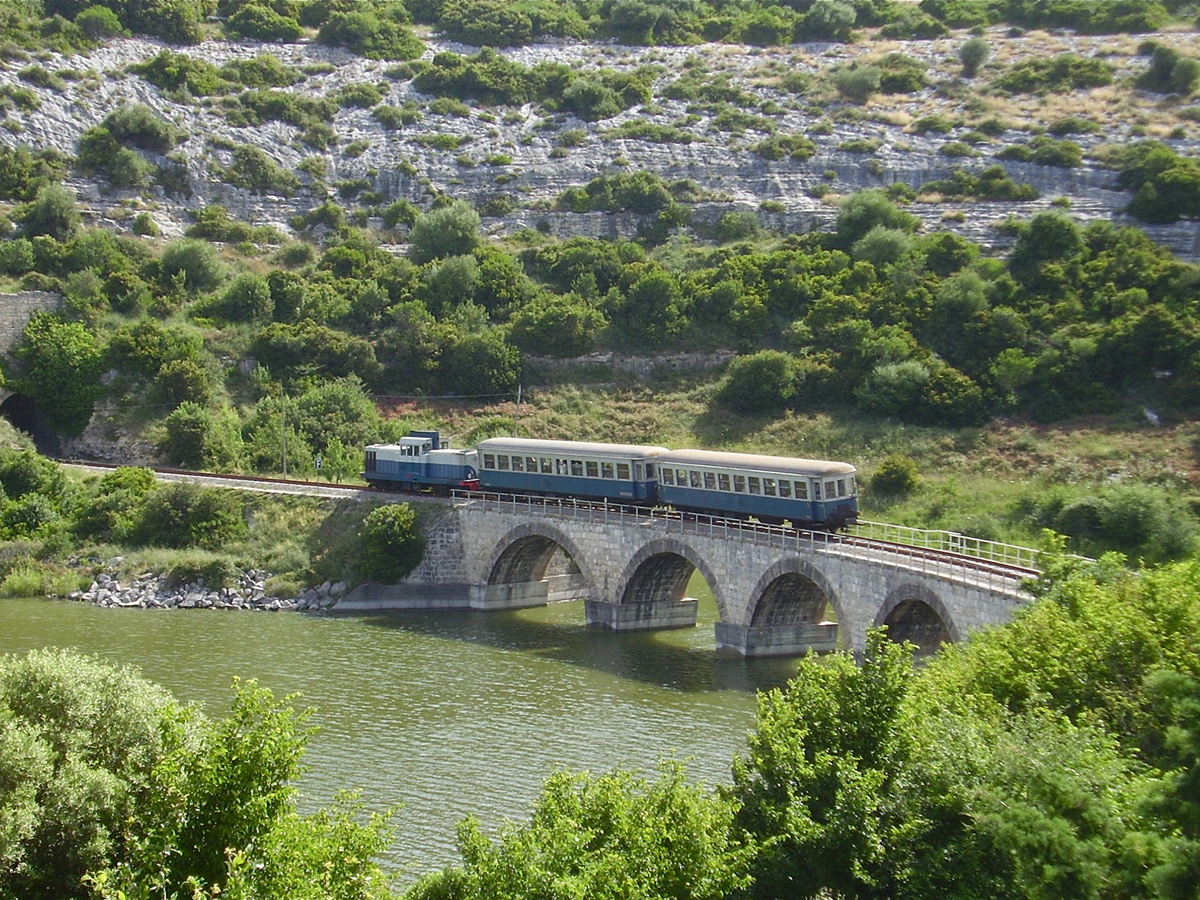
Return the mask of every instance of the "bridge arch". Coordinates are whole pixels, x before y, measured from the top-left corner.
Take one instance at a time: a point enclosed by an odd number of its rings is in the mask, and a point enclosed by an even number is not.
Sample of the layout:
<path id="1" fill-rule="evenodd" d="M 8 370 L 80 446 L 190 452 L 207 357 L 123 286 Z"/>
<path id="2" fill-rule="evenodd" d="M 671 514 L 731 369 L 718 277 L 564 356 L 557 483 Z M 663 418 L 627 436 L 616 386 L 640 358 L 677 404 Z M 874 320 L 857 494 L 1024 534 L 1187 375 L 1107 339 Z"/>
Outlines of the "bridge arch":
<path id="1" fill-rule="evenodd" d="M 725 620 L 727 607 L 724 586 L 705 559 L 684 541 L 668 537 L 653 540 L 640 547 L 625 566 L 617 582 L 616 601 L 622 603 L 677 601 L 684 599 L 687 585 L 694 571 L 698 570 L 707 582 L 714 595 L 720 619 Z"/>
<path id="2" fill-rule="evenodd" d="M 591 593 L 595 593 L 595 583 L 586 557 L 571 537 L 558 528 L 544 521 L 533 521 L 519 525 L 504 535 L 493 550 L 485 568 L 488 584 L 512 584 L 543 581 L 556 556 L 563 554 L 583 576 Z"/>
<path id="3" fill-rule="evenodd" d="M 751 626 L 781 626 L 803 624 L 820 624 L 826 617 L 828 607 L 832 606 L 839 622 L 843 621 L 841 603 L 829 579 L 817 568 L 803 559 L 793 557 L 776 562 L 768 568 L 758 580 L 751 594 Z"/>
<path id="4" fill-rule="evenodd" d="M 897 642 L 909 641 L 916 646 L 918 655 L 925 655 L 936 651 L 942 644 L 959 642 L 963 637 L 949 609 L 940 597 L 928 587 L 914 583 L 903 583 L 891 590 L 877 614 L 874 623 L 875 627 L 886 626 L 889 638 Z"/>

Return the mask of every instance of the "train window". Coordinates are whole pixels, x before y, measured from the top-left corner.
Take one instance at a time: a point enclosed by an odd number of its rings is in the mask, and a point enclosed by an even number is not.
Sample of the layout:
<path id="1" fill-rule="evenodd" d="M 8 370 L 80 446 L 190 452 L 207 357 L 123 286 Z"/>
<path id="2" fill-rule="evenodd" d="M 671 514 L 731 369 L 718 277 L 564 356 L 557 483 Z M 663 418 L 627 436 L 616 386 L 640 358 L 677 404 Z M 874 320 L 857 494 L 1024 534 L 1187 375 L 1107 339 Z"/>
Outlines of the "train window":
<path id="1" fill-rule="evenodd" d="M 526 472 L 535 473 L 538 471 L 539 461 L 538 457 L 526 457 Z"/>
<path id="2" fill-rule="evenodd" d="M 790 480 L 779 480 L 779 496 L 783 498 L 790 498 L 791 494 L 792 484 Z"/>
<path id="3" fill-rule="evenodd" d="M 838 496 L 847 496 L 846 487 L 846 483 L 844 479 L 839 479 L 837 483 L 838 491 Z"/>
<path id="4" fill-rule="evenodd" d="M 550 458 L 539 458 L 539 462 L 540 472 L 543 474 L 553 474 L 553 460 Z"/>
<path id="5" fill-rule="evenodd" d="M 655 467 L 653 463 L 646 463 L 646 476 L 647 480 L 654 480 L 656 476 L 655 475 Z"/>
<path id="6" fill-rule="evenodd" d="M 506 471 L 509 470 L 509 457 L 506 455 L 497 455 L 497 468 L 502 471 Z"/>
<path id="7" fill-rule="evenodd" d="M 495 457 L 494 454 L 483 454 L 483 468 L 488 469 L 496 469 Z"/>
<path id="8" fill-rule="evenodd" d="M 616 466 L 618 480 L 622 480 L 626 481 L 630 480 L 630 467 L 629 463 L 623 462 L 618 462 Z"/>
<path id="9" fill-rule="evenodd" d="M 677 485 L 683 487 L 687 487 L 687 474 L 686 470 L 678 469 L 675 472 Z"/>
<path id="10" fill-rule="evenodd" d="M 689 471 L 689 475 L 690 487 L 699 489 L 702 486 L 701 481 L 701 473 L 696 471 Z"/>
<path id="11" fill-rule="evenodd" d="M 673 469 L 666 467 L 661 472 L 660 479 L 663 484 L 673 486 L 674 484 L 674 476 Z"/>
<path id="12" fill-rule="evenodd" d="M 761 487 L 760 478 L 755 476 L 748 476 L 748 493 L 755 495 L 761 495 Z"/>
<path id="13" fill-rule="evenodd" d="M 727 473 L 718 473 L 718 489 L 722 491 L 728 492 L 731 490 L 730 477 Z"/>
<path id="14" fill-rule="evenodd" d="M 854 476 L 847 477 L 847 482 L 849 490 L 849 495 L 852 496 L 855 494 L 856 485 Z"/>
<path id="15" fill-rule="evenodd" d="M 586 473 L 588 478 L 595 478 L 599 477 L 599 466 L 597 462 L 593 461 L 586 461 Z"/>
<path id="16" fill-rule="evenodd" d="M 795 484 L 796 494 L 796 498 L 802 500 L 808 500 L 808 486 L 806 481 L 796 481 Z"/>
<path id="17" fill-rule="evenodd" d="M 773 497 L 776 496 L 776 480 L 771 478 L 763 478 L 763 491 L 764 495 Z"/>
<path id="18" fill-rule="evenodd" d="M 577 477 L 582 477 L 584 473 L 583 462 L 577 459 L 570 459 L 570 475 Z"/>
<path id="19" fill-rule="evenodd" d="M 812 486 L 813 488 L 813 501 L 821 501 L 821 483 L 818 481 L 814 481 Z"/>
<path id="20" fill-rule="evenodd" d="M 376 451 L 368 451 L 366 455 L 365 470 L 369 472 L 373 472 L 376 471 L 377 462 Z"/>
<path id="21" fill-rule="evenodd" d="M 708 490 L 716 490 L 716 481 L 715 474 L 710 472 L 705 472 L 703 476 L 704 488 Z"/>
<path id="22" fill-rule="evenodd" d="M 568 474 L 568 460 L 561 458 L 555 459 L 555 469 L 557 475 L 564 476 Z"/>
<path id="23" fill-rule="evenodd" d="M 827 500 L 835 498 L 837 496 L 835 492 L 835 482 L 831 480 L 825 482 L 824 487 L 825 496 Z"/>
<path id="24" fill-rule="evenodd" d="M 745 476 L 741 475 L 733 475 L 734 487 L 734 491 L 740 493 L 745 493 L 746 491 Z"/>
<path id="25" fill-rule="evenodd" d="M 524 461 L 523 457 L 517 456 L 513 456 L 511 460 L 512 471 L 517 472 L 524 472 Z"/>
<path id="26" fill-rule="evenodd" d="M 600 465 L 601 477 L 607 479 L 614 479 L 614 465 L 610 462 L 602 462 Z"/>

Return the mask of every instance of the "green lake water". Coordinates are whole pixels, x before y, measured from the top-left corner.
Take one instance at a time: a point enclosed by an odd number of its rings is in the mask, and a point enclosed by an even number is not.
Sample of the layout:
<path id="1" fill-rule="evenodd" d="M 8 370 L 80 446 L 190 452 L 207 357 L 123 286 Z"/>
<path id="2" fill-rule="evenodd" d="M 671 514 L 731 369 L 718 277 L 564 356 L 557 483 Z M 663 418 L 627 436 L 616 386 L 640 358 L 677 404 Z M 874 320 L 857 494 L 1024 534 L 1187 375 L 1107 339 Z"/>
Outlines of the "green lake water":
<path id="1" fill-rule="evenodd" d="M 356 617 L 262 612 L 105 609 L 60 600 L 0 600 L 0 653 L 18 653 L 45 646 L 71 647 L 139 668 L 145 676 L 217 716 L 227 712 L 232 678 L 255 679 L 279 695 L 299 693 L 298 705 L 315 707 L 319 732 L 309 743 L 306 774 L 298 785 L 304 810 L 324 804 L 339 789 L 358 788 L 370 808 L 399 805 L 395 844 L 386 862 L 406 879 L 455 861 L 454 826 L 472 813 L 490 830 L 527 814 L 544 778 L 557 768 L 600 772 L 620 766 L 652 774 L 660 758 L 683 759 L 694 782 L 727 782 L 731 757 L 742 749 L 755 717 L 755 690 L 781 685 L 795 672 L 795 660 L 747 660 L 715 654 L 712 625 L 716 607 L 702 601 L 698 628 L 648 634 L 620 634 L 586 629 L 581 601 L 509 613 L 425 612 Z"/>

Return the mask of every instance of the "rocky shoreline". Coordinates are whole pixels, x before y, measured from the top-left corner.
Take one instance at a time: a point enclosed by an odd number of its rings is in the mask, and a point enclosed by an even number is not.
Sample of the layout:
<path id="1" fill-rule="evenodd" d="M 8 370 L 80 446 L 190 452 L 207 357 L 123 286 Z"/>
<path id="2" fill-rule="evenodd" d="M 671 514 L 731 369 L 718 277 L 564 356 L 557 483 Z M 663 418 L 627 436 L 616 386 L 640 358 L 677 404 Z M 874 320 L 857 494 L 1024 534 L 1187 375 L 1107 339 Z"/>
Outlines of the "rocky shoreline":
<path id="1" fill-rule="evenodd" d="M 199 581 L 173 585 L 162 573 L 147 572 L 124 582 L 110 572 L 102 572 L 96 575 L 88 589 L 70 593 L 66 599 L 107 608 L 172 609 L 201 609 L 320 612 L 331 609 L 347 591 L 345 582 L 329 583 L 304 589 L 294 598 L 288 599 L 270 596 L 264 590 L 269 574 L 260 570 L 251 570 L 239 574 L 236 586 L 213 589 Z"/>

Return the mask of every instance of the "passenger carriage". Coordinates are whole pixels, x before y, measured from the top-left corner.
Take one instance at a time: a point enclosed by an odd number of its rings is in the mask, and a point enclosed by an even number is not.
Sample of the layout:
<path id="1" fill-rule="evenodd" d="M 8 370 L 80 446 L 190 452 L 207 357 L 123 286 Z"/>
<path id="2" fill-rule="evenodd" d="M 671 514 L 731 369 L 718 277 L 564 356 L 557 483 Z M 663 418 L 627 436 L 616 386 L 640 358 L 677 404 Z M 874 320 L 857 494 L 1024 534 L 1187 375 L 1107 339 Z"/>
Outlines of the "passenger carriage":
<path id="1" fill-rule="evenodd" d="M 569 441 L 556 441 L 499 437 L 485 440 L 478 444 L 479 480 L 484 489 L 505 492 L 566 494 L 586 499 L 609 499 L 627 502 L 654 502 L 657 478 L 656 459 L 668 450 L 662 447 Z"/>
<path id="2" fill-rule="evenodd" d="M 755 517 L 765 521 L 790 521 L 795 525 L 816 525 L 836 530 L 854 522 L 857 516 L 855 468 L 847 463 L 698 450 L 676 450 L 661 454 L 657 459 L 659 473 L 658 496 L 662 503 L 679 508 L 740 517 Z"/>
<path id="3" fill-rule="evenodd" d="M 365 453 L 363 479 L 373 486 L 393 490 L 430 490 L 446 492 L 455 487 L 474 489 L 479 485 L 476 451 L 450 448 L 448 442 L 443 442 L 437 431 L 414 431 L 394 444 L 378 444 L 367 446 Z"/>

